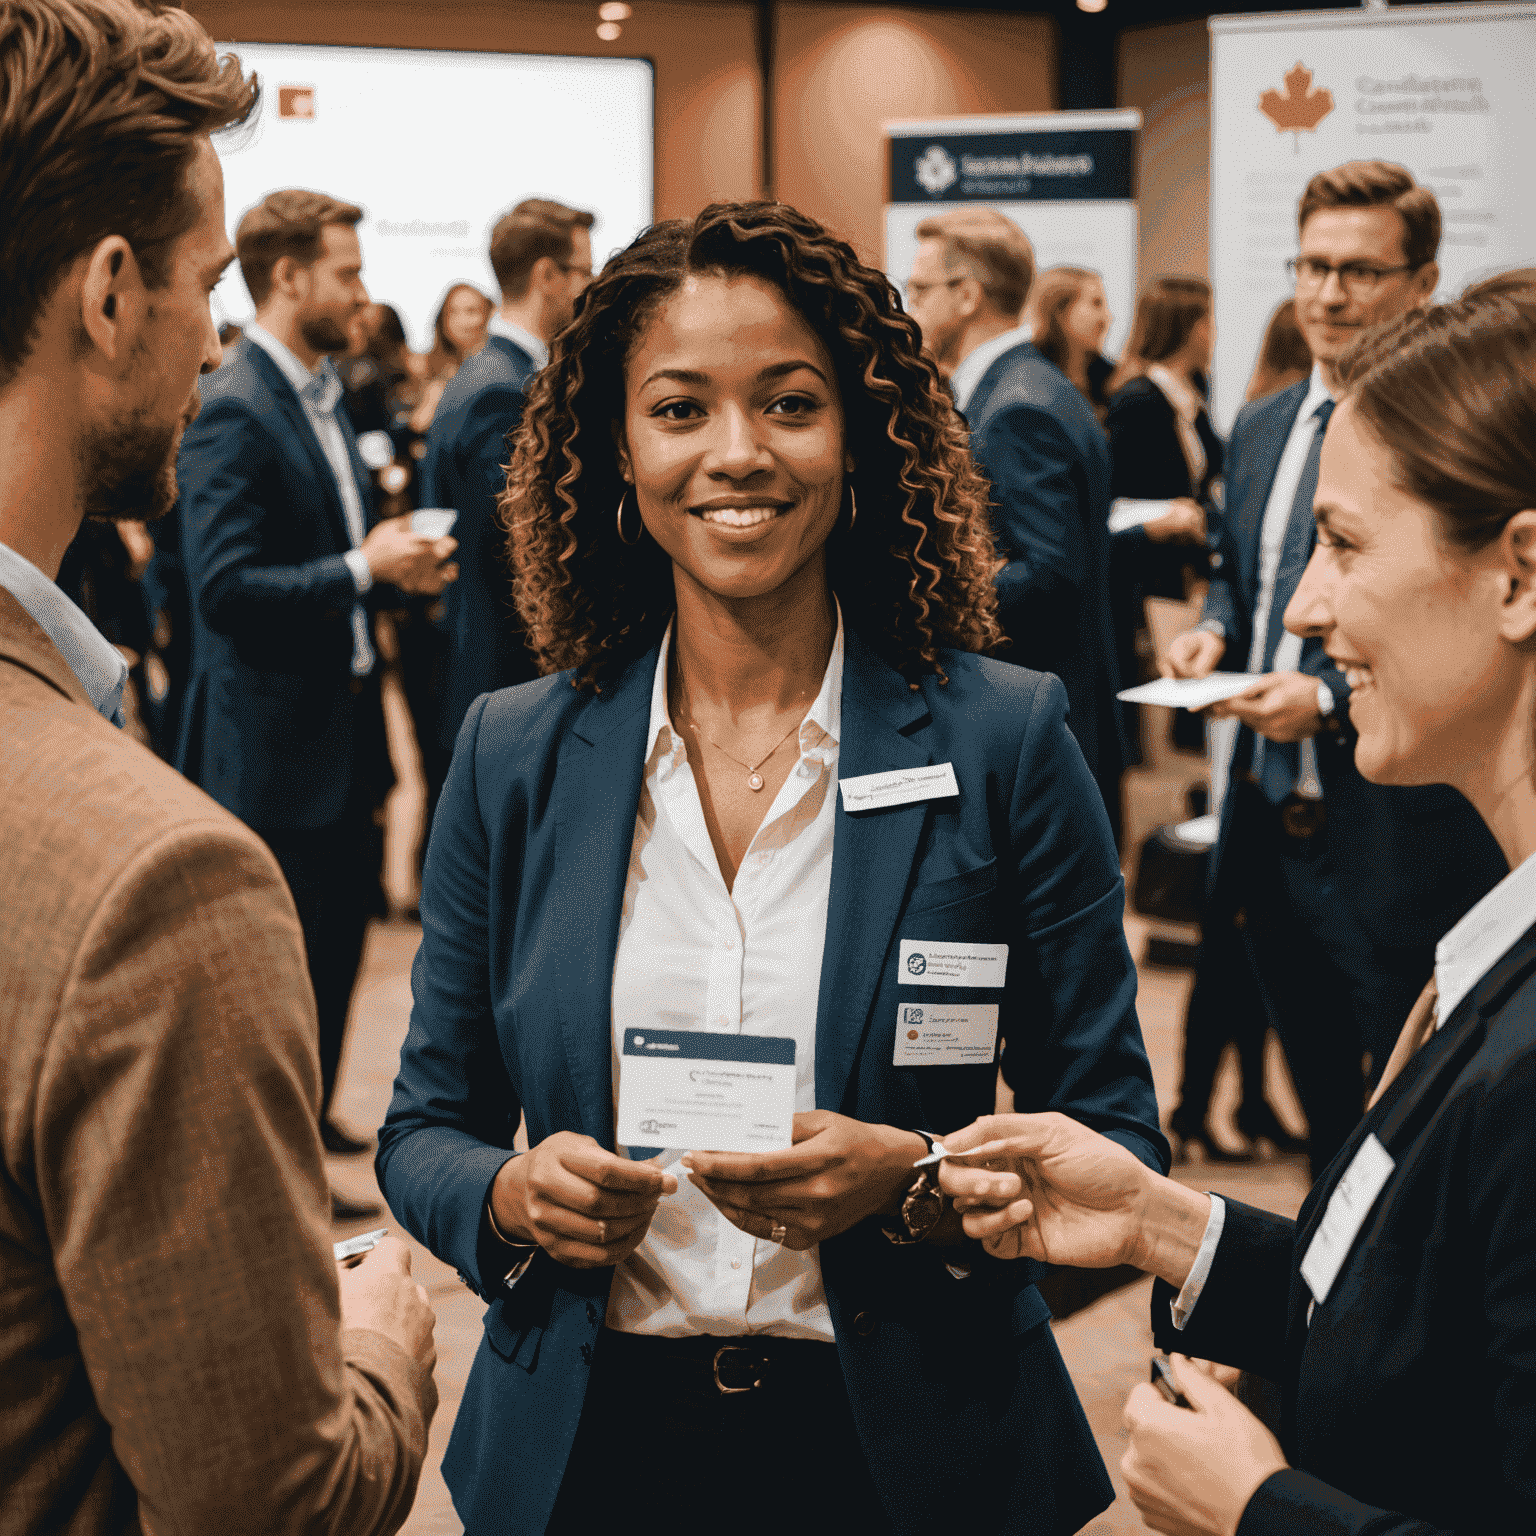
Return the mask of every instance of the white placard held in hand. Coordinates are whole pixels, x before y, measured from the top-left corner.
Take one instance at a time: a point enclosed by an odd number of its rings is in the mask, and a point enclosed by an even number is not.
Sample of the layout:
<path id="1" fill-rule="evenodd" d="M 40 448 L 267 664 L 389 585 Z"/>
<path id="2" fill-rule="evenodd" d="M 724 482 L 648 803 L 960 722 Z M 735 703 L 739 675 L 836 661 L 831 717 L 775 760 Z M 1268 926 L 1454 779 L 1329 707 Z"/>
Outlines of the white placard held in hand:
<path id="1" fill-rule="evenodd" d="M 623 1032 L 616 1139 L 621 1146 L 743 1153 L 783 1151 L 792 1146 L 796 1080 L 794 1039 L 789 1038 L 626 1027 Z"/>
<path id="2" fill-rule="evenodd" d="M 1116 696 L 1120 701 L 1199 711 L 1213 704 L 1247 693 L 1265 674 L 1214 672 L 1203 678 L 1165 678 L 1120 691 Z"/>

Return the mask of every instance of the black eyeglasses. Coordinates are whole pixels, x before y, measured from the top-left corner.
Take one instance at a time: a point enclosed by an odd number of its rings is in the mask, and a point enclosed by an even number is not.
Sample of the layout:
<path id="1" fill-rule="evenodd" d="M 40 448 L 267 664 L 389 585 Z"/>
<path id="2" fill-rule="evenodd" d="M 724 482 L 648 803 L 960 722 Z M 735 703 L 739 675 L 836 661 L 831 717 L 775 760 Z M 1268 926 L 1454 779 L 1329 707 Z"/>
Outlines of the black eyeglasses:
<path id="1" fill-rule="evenodd" d="M 1375 292 L 1385 278 L 1391 275 L 1418 270 L 1418 264 L 1405 264 L 1383 268 L 1360 262 L 1351 262 L 1335 265 L 1313 258 L 1290 258 L 1285 265 L 1298 291 L 1310 291 L 1324 286 L 1330 274 L 1337 273 L 1342 287 L 1349 298 L 1366 299 Z"/>
<path id="2" fill-rule="evenodd" d="M 561 270 L 568 274 L 575 273 L 588 280 L 593 277 L 593 268 L 589 265 L 581 266 L 568 263 L 557 263 Z"/>

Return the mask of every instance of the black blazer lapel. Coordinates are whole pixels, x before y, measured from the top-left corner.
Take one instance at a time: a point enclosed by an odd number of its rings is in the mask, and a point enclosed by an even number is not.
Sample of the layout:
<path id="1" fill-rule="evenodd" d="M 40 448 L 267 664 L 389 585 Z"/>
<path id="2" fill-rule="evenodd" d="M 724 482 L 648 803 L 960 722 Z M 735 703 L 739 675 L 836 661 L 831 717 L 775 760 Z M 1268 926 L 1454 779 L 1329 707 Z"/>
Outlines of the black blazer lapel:
<path id="1" fill-rule="evenodd" d="M 652 686 L 659 648 L 655 646 L 582 709 L 560 751 L 555 790 L 557 879 L 579 888 L 562 907 L 587 914 L 589 920 L 568 935 L 557 961 L 557 1003 L 568 1067 L 585 1132 L 610 1150 L 614 1147 L 611 1040 L 612 978 L 624 889 L 644 771 L 645 739 Z"/>
<path id="2" fill-rule="evenodd" d="M 1253 420 L 1248 435 L 1255 441 L 1244 457 L 1252 462 L 1245 463 L 1240 493 L 1243 499 L 1239 541 L 1244 597 L 1251 626 L 1258 585 L 1263 520 L 1285 445 L 1308 391 L 1310 381 L 1304 380 L 1277 395 Z"/>
<path id="3" fill-rule="evenodd" d="M 260 346 L 247 339 L 244 344 L 250 361 L 267 384 L 282 414 L 284 422 L 299 451 L 306 457 L 311 467 L 313 480 L 323 500 L 338 542 L 338 552 L 344 552 L 353 547 L 334 471 L 310 424 L 298 395 L 282 371 Z M 360 464 L 355 447 L 349 440 L 349 453 L 355 465 Z M 371 498 L 365 494 L 362 499 L 366 514 Z M 344 427 L 344 438 L 350 437 Z"/>
<path id="4" fill-rule="evenodd" d="M 851 1071 L 866 1030 L 875 992 L 892 941 L 930 807 L 925 801 L 852 815 L 844 810 L 839 797 L 816 1026 L 816 1106 L 841 1111 Z M 875 772 L 928 765 L 933 755 L 915 736 L 931 719 L 926 702 L 854 634 L 847 631 L 842 696 L 842 732 L 838 760 L 839 781 Z"/>

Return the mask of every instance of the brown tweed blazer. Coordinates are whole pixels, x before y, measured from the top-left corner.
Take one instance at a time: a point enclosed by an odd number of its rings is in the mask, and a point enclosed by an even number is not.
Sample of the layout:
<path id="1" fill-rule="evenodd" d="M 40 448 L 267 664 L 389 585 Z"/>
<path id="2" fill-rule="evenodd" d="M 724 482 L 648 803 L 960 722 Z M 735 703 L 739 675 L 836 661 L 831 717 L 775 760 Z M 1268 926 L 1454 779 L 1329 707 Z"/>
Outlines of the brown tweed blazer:
<path id="1" fill-rule="evenodd" d="M 0 1531 L 7 1536 L 152 1532 L 157 1536 L 394 1532 L 410 1511 L 437 1399 L 433 1380 L 397 1345 L 376 1332 L 342 1332 L 318 1123 L 319 1080 L 314 1009 L 296 914 L 275 862 L 255 834 L 98 715 L 59 652 L 11 594 L 0 588 Z"/>

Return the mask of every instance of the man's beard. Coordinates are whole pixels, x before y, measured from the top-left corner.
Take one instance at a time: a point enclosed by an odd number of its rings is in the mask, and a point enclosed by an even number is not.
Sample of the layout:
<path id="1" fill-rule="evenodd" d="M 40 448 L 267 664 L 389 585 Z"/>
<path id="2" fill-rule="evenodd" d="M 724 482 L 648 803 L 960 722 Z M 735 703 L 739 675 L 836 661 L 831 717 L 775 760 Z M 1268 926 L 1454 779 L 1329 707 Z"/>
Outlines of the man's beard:
<path id="1" fill-rule="evenodd" d="M 87 438 L 76 451 L 85 518 L 109 522 L 132 521 L 153 522 L 165 516 L 175 504 L 179 490 L 176 475 L 176 457 L 182 422 L 152 422 L 144 413 L 137 412 L 117 419 Z"/>
<path id="2" fill-rule="evenodd" d="M 351 340 L 344 328 L 328 317 L 318 317 L 301 321 L 299 325 L 299 333 L 306 344 L 317 352 L 329 354 L 344 353 L 351 347 Z"/>

